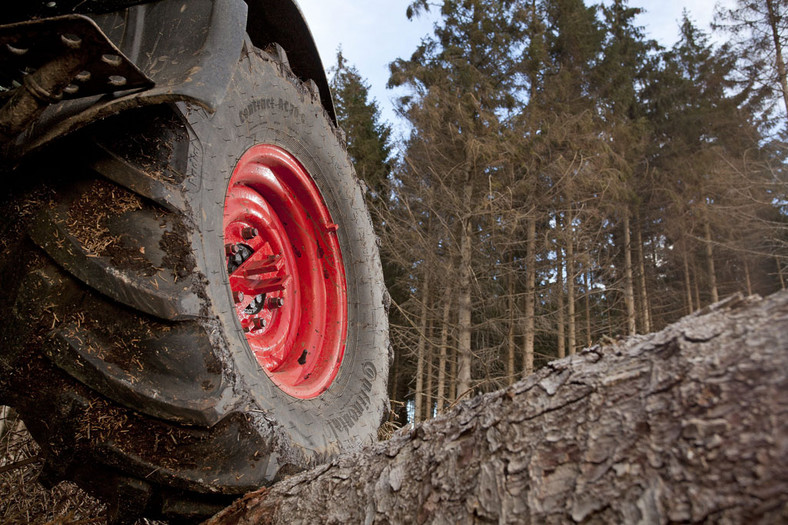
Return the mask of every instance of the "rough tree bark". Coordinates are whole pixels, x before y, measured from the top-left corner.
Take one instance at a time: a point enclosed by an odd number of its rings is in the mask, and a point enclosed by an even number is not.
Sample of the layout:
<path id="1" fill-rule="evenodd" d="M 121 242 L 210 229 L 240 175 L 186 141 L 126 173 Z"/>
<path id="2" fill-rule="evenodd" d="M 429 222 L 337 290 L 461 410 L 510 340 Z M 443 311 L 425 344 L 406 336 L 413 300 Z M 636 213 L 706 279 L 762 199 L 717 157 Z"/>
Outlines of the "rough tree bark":
<path id="1" fill-rule="evenodd" d="M 211 525 L 274 523 L 653 523 L 683 522 L 746 523 L 786 523 L 788 514 L 788 291 L 766 299 L 734 297 L 698 312 L 657 333 L 645 336 L 634 336 L 605 347 L 596 346 L 568 358 L 554 362 L 506 390 L 470 399 L 445 415 L 352 454 L 248 495 L 209 521 Z"/>

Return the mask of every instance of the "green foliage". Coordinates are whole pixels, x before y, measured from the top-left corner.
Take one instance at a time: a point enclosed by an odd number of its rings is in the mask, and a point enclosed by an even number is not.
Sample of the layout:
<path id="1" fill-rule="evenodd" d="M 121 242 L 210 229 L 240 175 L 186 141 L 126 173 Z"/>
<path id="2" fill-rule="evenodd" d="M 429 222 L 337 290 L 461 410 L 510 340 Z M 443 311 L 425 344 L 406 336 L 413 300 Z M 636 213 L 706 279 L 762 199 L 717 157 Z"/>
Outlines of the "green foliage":
<path id="1" fill-rule="evenodd" d="M 340 126 L 346 133 L 348 152 L 359 177 L 367 183 L 377 197 L 383 197 L 386 181 L 391 171 L 390 159 L 391 153 L 391 129 L 388 124 L 381 122 L 380 111 L 376 101 L 370 99 L 368 85 L 355 67 L 348 65 L 340 49 L 337 54 L 337 63 L 331 70 L 331 83 L 337 115 Z"/>

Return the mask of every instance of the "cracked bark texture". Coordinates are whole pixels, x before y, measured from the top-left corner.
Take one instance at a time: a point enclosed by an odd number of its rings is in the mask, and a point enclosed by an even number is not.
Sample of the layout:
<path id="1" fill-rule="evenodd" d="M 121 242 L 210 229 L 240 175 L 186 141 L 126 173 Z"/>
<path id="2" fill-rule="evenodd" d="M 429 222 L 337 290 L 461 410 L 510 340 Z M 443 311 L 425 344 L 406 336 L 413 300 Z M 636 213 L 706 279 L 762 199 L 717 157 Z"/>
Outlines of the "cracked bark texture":
<path id="1" fill-rule="evenodd" d="M 788 291 L 765 299 L 735 297 L 694 314 L 655 334 L 633 337 L 554 362 L 508 389 L 470 399 L 446 414 L 411 430 L 249 495 L 210 520 L 209 524 L 308 523 L 689 523 L 788 523 Z"/>

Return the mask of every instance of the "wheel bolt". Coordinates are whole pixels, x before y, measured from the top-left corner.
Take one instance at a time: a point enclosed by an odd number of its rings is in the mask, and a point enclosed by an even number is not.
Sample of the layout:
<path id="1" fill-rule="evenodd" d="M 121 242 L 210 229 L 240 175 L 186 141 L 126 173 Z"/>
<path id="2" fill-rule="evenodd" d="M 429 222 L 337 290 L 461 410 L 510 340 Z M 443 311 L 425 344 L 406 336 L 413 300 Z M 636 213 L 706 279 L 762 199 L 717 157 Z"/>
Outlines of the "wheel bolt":
<path id="1" fill-rule="evenodd" d="M 266 320 L 258 317 L 252 319 L 252 323 L 255 329 L 261 329 L 266 327 Z"/>
<path id="2" fill-rule="evenodd" d="M 252 239 L 258 236 L 258 231 L 256 228 L 250 227 L 244 227 L 241 232 L 241 237 L 242 235 L 243 239 L 248 240 Z"/>
<path id="3" fill-rule="evenodd" d="M 272 298 L 268 298 L 266 302 L 266 306 L 270 309 L 276 309 L 281 308 L 284 304 L 284 299 L 281 297 L 270 297 Z"/>
<path id="4" fill-rule="evenodd" d="M 242 291 L 233 291 L 233 299 L 235 303 L 241 303 L 244 299 L 244 295 Z"/>
<path id="5" fill-rule="evenodd" d="M 239 249 L 238 245 L 229 243 L 225 245 L 225 252 L 226 256 L 232 256 L 238 253 Z"/>

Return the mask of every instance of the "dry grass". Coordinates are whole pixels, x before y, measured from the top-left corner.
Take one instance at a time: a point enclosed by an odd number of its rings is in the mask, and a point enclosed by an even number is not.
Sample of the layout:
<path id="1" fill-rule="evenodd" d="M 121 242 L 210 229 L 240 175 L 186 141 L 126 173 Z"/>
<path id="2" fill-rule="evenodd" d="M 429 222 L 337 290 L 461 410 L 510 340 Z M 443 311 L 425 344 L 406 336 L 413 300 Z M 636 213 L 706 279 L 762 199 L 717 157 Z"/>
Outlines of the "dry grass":
<path id="1" fill-rule="evenodd" d="M 73 483 L 63 482 L 50 490 L 46 489 L 36 481 L 42 465 L 39 455 L 39 449 L 26 429 L 23 423 L 4 407 L 0 407 L 0 523 L 9 524 L 48 524 L 55 525 L 106 524 L 105 510 L 104 505 L 81 490 Z"/>

